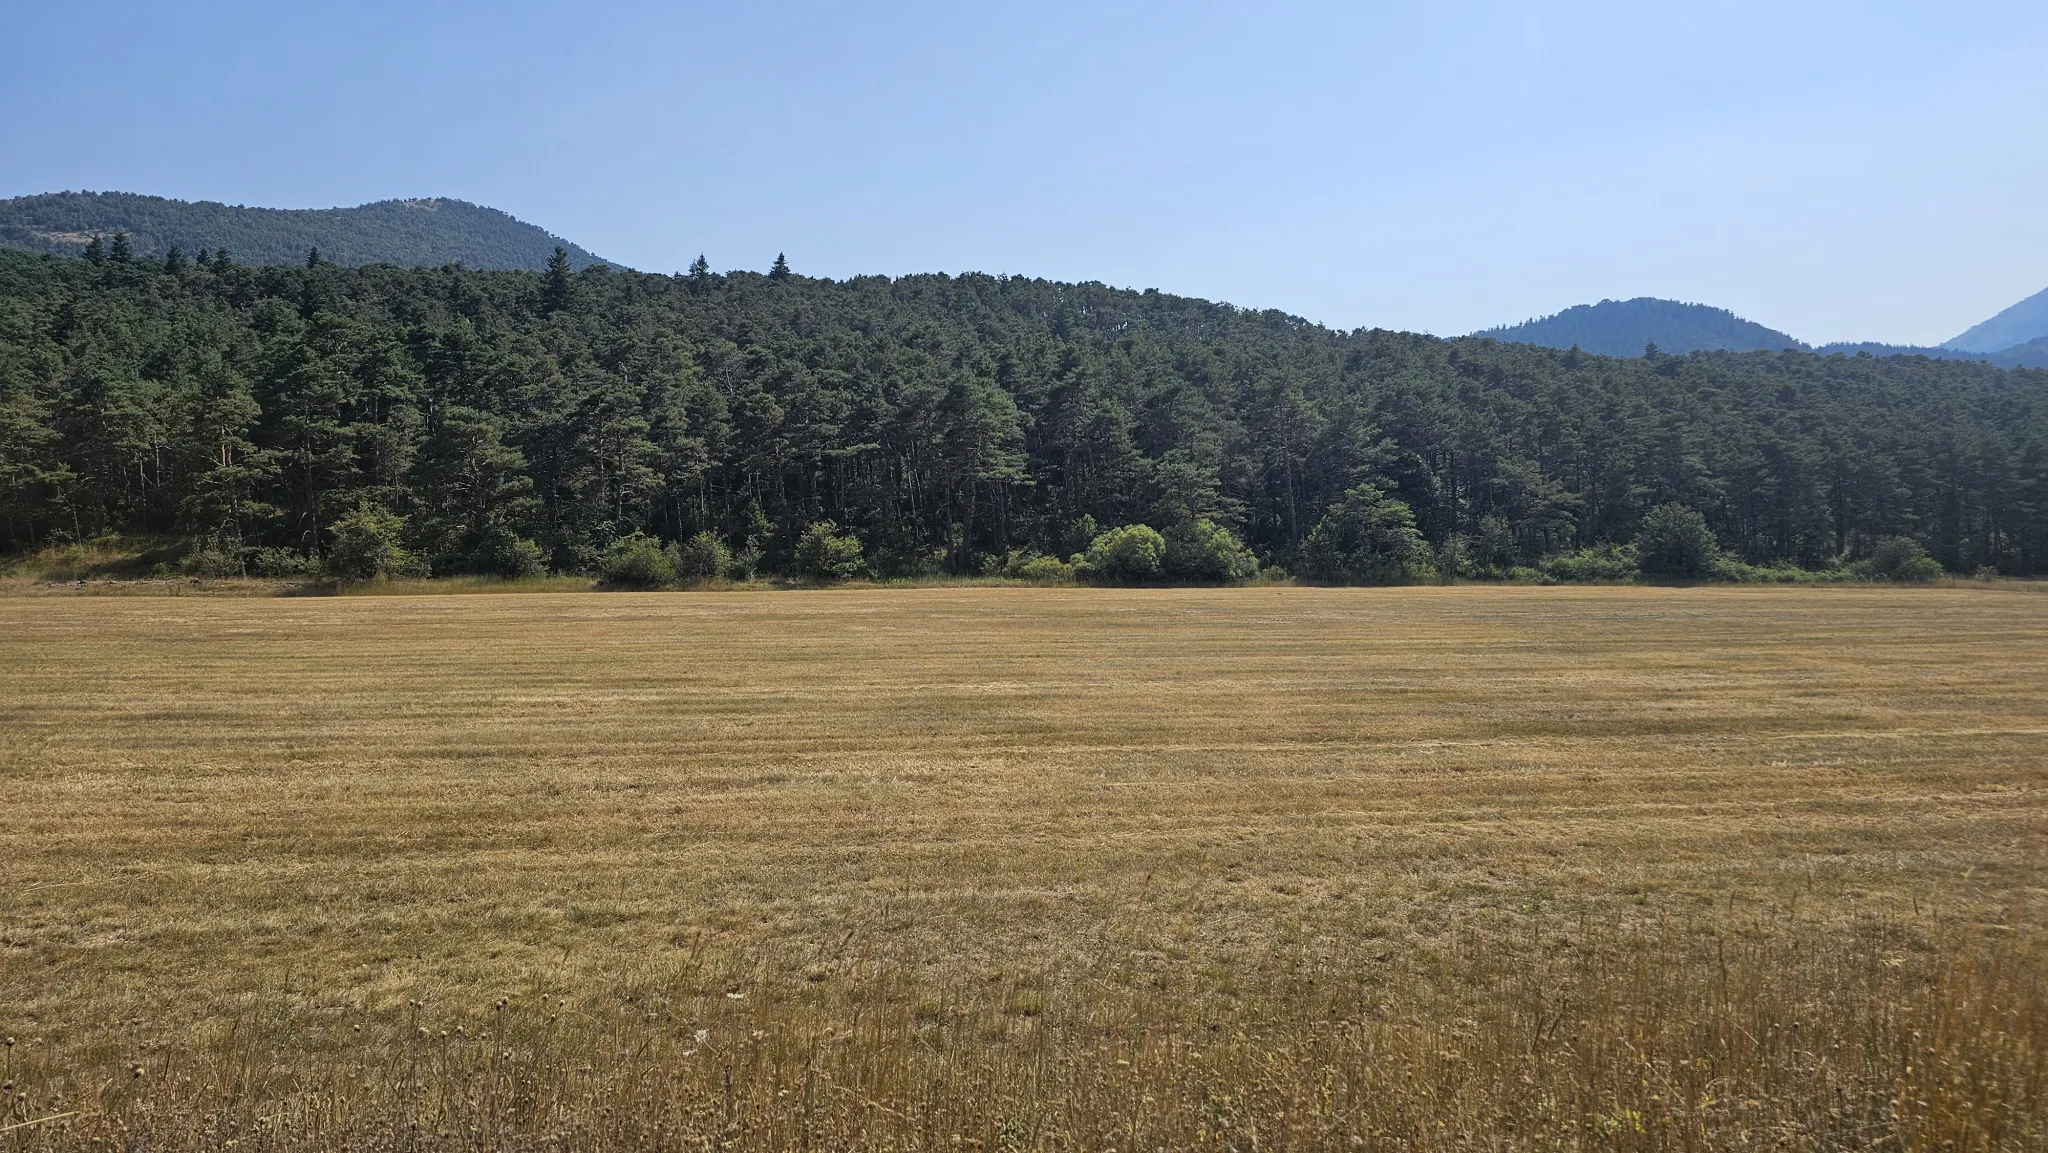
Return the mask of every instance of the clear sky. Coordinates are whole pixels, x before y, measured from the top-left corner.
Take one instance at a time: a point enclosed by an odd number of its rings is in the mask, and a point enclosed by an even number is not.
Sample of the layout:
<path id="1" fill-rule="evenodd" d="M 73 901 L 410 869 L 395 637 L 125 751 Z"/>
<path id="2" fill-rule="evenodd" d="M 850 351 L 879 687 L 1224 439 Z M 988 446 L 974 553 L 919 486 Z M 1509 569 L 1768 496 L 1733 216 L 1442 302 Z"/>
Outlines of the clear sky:
<path id="1" fill-rule="evenodd" d="M 779 250 L 808 275 L 977 270 L 1103 281 L 1289 310 L 1327 324 L 1457 333 L 1608 297 L 1656 295 L 1718 304 L 1807 340 L 1940 341 L 2048 284 L 2048 7 L 2042 0 L 1662 3 L 1658 0 L 1183 3 L 433 3 L 227 3 L 0 0 L 0 196 L 69 189 L 118 190 L 278 207 L 326 207 L 400 196 L 451 196 L 496 206 L 636 268 L 671 272 L 703 251 L 716 268 L 765 268 Z"/>

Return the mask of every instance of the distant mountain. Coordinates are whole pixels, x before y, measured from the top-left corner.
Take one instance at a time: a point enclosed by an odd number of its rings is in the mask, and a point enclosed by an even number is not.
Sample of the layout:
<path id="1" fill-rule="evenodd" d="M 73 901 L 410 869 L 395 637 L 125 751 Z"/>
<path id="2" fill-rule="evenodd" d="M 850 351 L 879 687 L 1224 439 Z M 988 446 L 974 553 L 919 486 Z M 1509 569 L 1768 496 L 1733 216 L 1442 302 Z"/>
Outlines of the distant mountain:
<path id="1" fill-rule="evenodd" d="M 325 260 L 344 265 L 383 263 L 405 266 L 438 266 L 458 261 L 475 269 L 542 269 L 557 244 L 564 248 L 576 269 L 607 262 L 578 246 L 497 210 L 451 199 L 388 200 L 352 208 L 286 210 L 183 201 L 126 193 L 63 192 L 0 200 L 0 245 L 73 256 L 81 252 L 92 236 L 127 232 L 138 256 L 160 254 L 175 244 L 189 256 L 201 249 L 227 249 L 236 262 L 246 264 L 300 263 L 316 245 Z"/>
<path id="2" fill-rule="evenodd" d="M 2048 336 L 2048 290 L 2043 290 L 1977 325 L 1942 345 L 1944 349 L 1978 352 L 1994 352 L 2033 342 Z"/>
<path id="3" fill-rule="evenodd" d="M 1473 333 L 1473 336 L 1559 348 L 1579 347 L 1582 351 L 1611 356 L 1641 356 L 1649 343 L 1668 353 L 1683 353 L 1695 350 L 1770 351 L 1807 347 L 1791 336 L 1737 316 L 1727 310 L 1704 305 L 1644 297 L 1623 301 L 1604 300 L 1597 304 L 1576 306 L 1549 317 Z"/>
<path id="4" fill-rule="evenodd" d="M 1854 355 L 1866 353 L 1872 356 L 1922 356 L 1935 359 L 1982 362 L 2003 368 L 2048 368 L 2048 336 L 2030 342 L 1989 352 L 1954 349 L 1946 346 L 1930 347 L 1892 345 L 1875 342 L 1848 342 L 1825 345 L 1813 350 L 1822 355 Z"/>

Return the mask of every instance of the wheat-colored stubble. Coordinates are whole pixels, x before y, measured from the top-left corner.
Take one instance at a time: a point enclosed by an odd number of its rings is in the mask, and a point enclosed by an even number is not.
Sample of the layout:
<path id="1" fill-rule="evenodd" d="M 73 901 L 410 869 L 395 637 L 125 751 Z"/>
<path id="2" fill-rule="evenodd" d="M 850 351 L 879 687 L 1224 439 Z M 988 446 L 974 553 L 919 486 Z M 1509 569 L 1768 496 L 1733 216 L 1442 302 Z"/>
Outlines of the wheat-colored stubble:
<path id="1" fill-rule="evenodd" d="M 1824 941 L 1941 919 L 1923 938 L 1987 925 L 2029 939 L 2037 927 L 2048 754 L 2048 617 L 2034 596 L 1995 589 L 1456 588 L 1384 590 L 926 590 L 217 600 L 192 597 L 0 599 L 0 1025 L 38 1054 L 39 1078 L 156 1050 L 262 1006 L 395 1023 L 416 999 L 458 1022 L 506 997 L 565 999 L 598 1014 L 640 980 L 748 1006 L 762 1028 L 831 1028 L 858 1004 L 899 1004 L 909 1030 L 962 990 L 1001 986 L 991 1018 L 1056 1019 L 1065 976 L 1176 990 L 1148 1030 L 1251 1026 L 1282 1011 L 1284 974 L 1320 965 L 1459 974 L 1459 949 L 1505 957 L 1592 935 L 1688 942 L 1737 931 Z M 307 1029 L 303 1052 L 281 1031 L 277 1061 L 346 1060 L 347 1039 Z M 694 1031 L 718 1006 L 662 1010 Z"/>

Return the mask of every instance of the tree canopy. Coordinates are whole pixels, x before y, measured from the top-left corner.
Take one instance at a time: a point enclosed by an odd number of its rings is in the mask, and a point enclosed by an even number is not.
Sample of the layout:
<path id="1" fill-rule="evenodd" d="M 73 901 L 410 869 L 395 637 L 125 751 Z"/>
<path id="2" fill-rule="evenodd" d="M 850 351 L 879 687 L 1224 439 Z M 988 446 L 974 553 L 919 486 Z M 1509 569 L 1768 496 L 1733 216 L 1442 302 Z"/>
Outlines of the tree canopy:
<path id="1" fill-rule="evenodd" d="M 1951 571 L 2048 569 L 2048 372 L 1921 358 L 1718 352 L 1617 359 L 1486 339 L 1328 329 L 1291 317 L 1150 292 L 980 275 L 831 280 L 746 273 L 657 276 L 596 267 L 538 272 L 313 264 L 283 265 L 0 254 L 0 543 L 12 548 L 115 531 L 181 534 L 259 570 L 347 552 L 351 563 L 462 572 L 593 570 L 636 532 L 664 548 L 697 539 L 782 574 L 827 555 L 882 575 L 976 573 L 1034 554 L 1068 558 L 1115 526 L 1151 525 L 1173 563 L 1240 575 L 1260 564 L 1364 566 L 1408 543 L 1512 565 L 1635 540 L 1646 513 L 1665 504 L 1698 510 L 1721 552 L 1746 562 L 1817 565 L 1868 556 L 1880 540 L 1909 539 Z M 860 550 L 823 548 L 817 525 Z"/>

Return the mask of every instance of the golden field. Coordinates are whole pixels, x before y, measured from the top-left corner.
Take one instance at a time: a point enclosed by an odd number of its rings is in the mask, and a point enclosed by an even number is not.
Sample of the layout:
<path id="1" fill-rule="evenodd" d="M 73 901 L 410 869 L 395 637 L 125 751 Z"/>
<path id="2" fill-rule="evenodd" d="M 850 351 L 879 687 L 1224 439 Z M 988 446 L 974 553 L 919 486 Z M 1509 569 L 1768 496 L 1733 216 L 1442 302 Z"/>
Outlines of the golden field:
<path id="1" fill-rule="evenodd" d="M 0 1148 L 269 1149 L 2038 1149 L 2048 1146 L 2048 971 L 2042 940 L 2048 773 L 2048 599 L 2015 588 L 1463 588 L 1363 590 L 948 589 L 351 598 L 0 597 L 0 1033 L 7 1034 Z"/>

